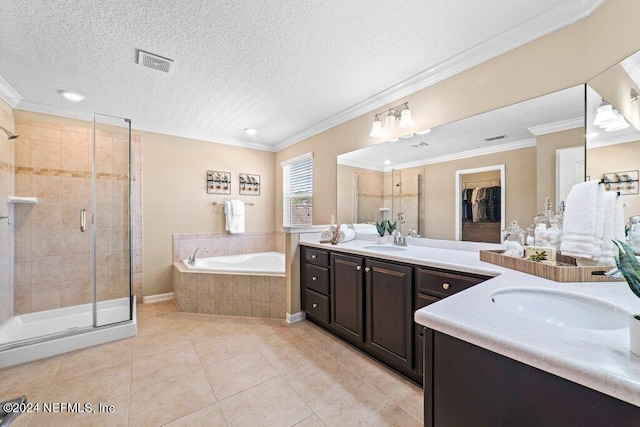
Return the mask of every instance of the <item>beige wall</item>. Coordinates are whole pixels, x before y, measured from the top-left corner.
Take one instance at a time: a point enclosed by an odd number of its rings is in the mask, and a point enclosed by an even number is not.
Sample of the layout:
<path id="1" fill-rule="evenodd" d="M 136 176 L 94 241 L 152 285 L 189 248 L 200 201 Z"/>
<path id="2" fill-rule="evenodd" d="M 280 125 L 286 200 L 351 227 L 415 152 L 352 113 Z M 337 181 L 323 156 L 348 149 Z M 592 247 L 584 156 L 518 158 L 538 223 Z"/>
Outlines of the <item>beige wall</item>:
<path id="1" fill-rule="evenodd" d="M 587 174 L 592 179 L 601 179 L 604 173 L 610 173 L 626 171 L 637 171 L 640 157 L 640 140 L 628 143 L 618 144 L 597 148 L 587 150 L 587 156 L 589 160 L 587 164 Z M 640 195 L 625 195 L 621 197 L 625 206 L 624 209 L 625 219 L 635 215 L 640 215 Z"/>
<path id="2" fill-rule="evenodd" d="M 580 84 L 587 81 L 640 48 L 640 27 L 636 22 L 640 12 L 640 2 L 633 0 L 609 0 L 588 18 L 479 65 L 374 111 L 378 112 L 404 101 L 410 102 L 416 124 L 414 130 L 432 127 Z M 336 213 L 336 156 L 340 154 L 381 142 L 377 139 L 369 137 L 372 116 L 370 112 L 277 152 L 276 165 L 285 160 L 309 151 L 315 152 L 314 165 L 315 174 L 323 178 L 314 180 L 314 224 L 325 224 L 330 215 Z M 282 224 L 281 195 L 278 191 L 275 203 L 275 225 L 278 229 Z M 282 179 L 280 167 L 276 167 L 276 187 L 280 189 Z"/>
<path id="3" fill-rule="evenodd" d="M 214 200 L 220 203 L 232 199 L 239 199 L 256 204 L 246 207 L 246 231 L 274 231 L 274 201 L 276 185 L 274 181 L 274 153 L 151 133 L 142 132 L 143 140 L 144 248 L 144 295 L 172 292 L 172 233 L 185 233 L 224 232 L 223 205 L 213 206 Z M 231 195 L 213 195 L 206 192 L 206 170 L 230 172 L 232 179 Z M 238 183 L 239 172 L 261 175 L 261 188 L 259 196 L 239 196 Z"/>
<path id="4" fill-rule="evenodd" d="M 541 135 L 536 138 L 537 142 L 536 148 L 537 164 L 537 191 L 536 208 L 538 213 L 544 213 L 543 207 L 546 197 L 549 197 L 551 201 L 555 204 L 556 196 L 556 150 L 566 148 L 580 146 L 584 147 L 585 141 L 585 132 L 584 127 L 580 127 L 564 131 Z M 558 206 L 553 206 L 553 210 L 557 211 Z"/>

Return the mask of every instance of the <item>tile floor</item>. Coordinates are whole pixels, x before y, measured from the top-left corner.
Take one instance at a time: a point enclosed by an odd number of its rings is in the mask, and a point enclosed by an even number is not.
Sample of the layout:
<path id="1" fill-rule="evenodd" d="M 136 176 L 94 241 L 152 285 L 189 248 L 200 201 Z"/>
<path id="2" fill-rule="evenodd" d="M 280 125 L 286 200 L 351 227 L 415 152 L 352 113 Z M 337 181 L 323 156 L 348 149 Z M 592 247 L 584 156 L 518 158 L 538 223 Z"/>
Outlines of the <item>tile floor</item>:
<path id="1" fill-rule="evenodd" d="M 179 313 L 172 301 L 138 306 L 139 333 L 137 337 L 0 370 L 0 402 L 26 393 L 29 402 L 91 402 L 95 411 L 100 403 L 114 406 L 113 413 L 38 413 L 20 415 L 14 426 L 257 426 L 341 426 L 368 425 L 419 426 L 423 420 L 422 390 L 305 320 L 290 326 L 279 320 Z"/>

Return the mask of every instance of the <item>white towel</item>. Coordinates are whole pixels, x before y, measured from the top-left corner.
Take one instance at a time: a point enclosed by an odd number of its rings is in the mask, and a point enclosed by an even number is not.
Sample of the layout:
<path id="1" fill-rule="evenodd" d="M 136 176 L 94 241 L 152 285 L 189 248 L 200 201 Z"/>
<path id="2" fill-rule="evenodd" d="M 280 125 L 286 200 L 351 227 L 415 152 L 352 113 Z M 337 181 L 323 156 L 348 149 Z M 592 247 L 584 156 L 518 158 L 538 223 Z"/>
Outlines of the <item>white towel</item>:
<path id="1" fill-rule="evenodd" d="M 338 242 L 344 242 L 354 240 L 356 235 L 355 231 L 349 228 L 341 227 L 338 237 Z M 321 234 L 320 240 L 329 240 L 333 239 L 335 227 L 333 224 L 328 230 L 324 230 Z"/>
<path id="2" fill-rule="evenodd" d="M 245 223 L 245 209 L 244 202 L 237 200 L 225 201 L 224 211 L 226 219 L 225 220 L 225 230 L 229 231 L 232 234 L 237 234 L 244 233 Z"/>
<path id="3" fill-rule="evenodd" d="M 604 204 L 603 227 L 603 235 L 601 247 L 601 253 L 598 261 L 598 265 L 615 266 L 614 254 L 615 256 L 613 240 L 614 236 L 615 209 L 617 194 L 611 191 L 605 191 L 603 199 Z"/>
<path id="4" fill-rule="evenodd" d="M 563 240 L 561 244 L 561 251 L 563 255 L 585 258 L 592 258 L 595 251 L 594 243 L 596 231 L 596 209 L 599 185 L 598 181 L 589 181 L 574 185 L 571 189 L 567 197 L 564 215 L 563 228 Z"/>
<path id="5" fill-rule="evenodd" d="M 603 239 L 605 220 L 605 211 L 607 210 L 605 198 L 605 192 L 604 185 L 598 185 L 597 196 L 595 215 L 596 227 L 594 237 L 594 250 L 591 257 L 595 260 L 599 260 L 601 253 L 601 248 L 603 243 Z M 613 199 L 611 199 L 612 203 Z"/>

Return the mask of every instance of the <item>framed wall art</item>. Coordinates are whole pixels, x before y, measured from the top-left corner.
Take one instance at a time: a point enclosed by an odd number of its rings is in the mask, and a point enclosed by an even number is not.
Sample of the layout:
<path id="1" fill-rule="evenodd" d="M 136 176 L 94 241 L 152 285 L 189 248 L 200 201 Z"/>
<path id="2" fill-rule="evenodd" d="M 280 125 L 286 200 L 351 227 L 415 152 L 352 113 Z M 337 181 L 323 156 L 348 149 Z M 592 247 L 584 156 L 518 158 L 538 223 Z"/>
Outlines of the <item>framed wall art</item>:
<path id="1" fill-rule="evenodd" d="M 249 195 L 260 196 L 260 175 L 241 173 L 239 176 L 239 195 Z"/>
<path id="2" fill-rule="evenodd" d="M 227 195 L 231 194 L 231 173 L 227 172 L 213 171 L 208 170 L 207 173 L 207 194 L 220 194 Z"/>

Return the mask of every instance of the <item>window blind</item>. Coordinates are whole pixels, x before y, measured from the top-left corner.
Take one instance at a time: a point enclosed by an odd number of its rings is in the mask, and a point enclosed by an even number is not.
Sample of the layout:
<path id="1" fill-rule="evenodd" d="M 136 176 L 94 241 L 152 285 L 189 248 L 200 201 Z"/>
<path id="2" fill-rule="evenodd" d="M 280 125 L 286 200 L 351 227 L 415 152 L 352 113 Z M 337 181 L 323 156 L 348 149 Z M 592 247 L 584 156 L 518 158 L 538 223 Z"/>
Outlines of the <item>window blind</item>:
<path id="1" fill-rule="evenodd" d="M 313 214 L 313 153 L 308 153 L 282 163 L 283 173 L 283 225 L 288 226 L 311 225 Z"/>

